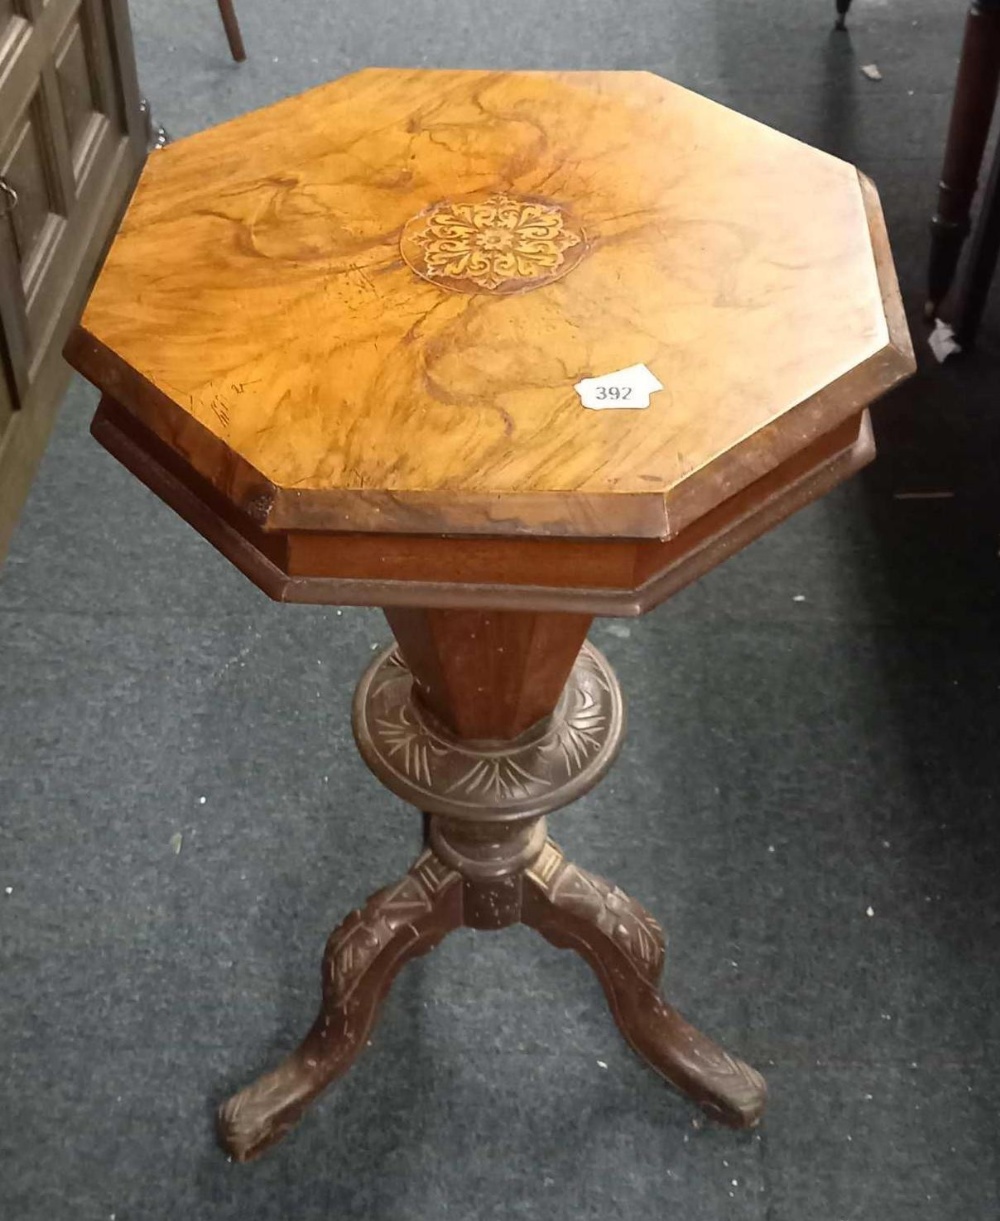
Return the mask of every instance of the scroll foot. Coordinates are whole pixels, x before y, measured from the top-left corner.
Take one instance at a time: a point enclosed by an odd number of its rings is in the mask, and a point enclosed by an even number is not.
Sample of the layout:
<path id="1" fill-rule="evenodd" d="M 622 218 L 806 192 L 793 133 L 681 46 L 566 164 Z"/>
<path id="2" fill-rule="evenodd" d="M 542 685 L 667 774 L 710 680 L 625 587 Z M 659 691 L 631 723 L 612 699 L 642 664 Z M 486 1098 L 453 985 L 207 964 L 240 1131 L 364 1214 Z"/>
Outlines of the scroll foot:
<path id="1" fill-rule="evenodd" d="M 712 1118 L 735 1128 L 751 1128 L 759 1121 L 765 1104 L 766 1086 L 760 1074 L 695 1029 L 659 995 L 658 984 L 664 957 L 664 937 L 658 924 L 644 908 L 608 882 L 566 861 L 550 840 L 527 874 L 521 920 L 558 947 L 575 949 L 592 967 L 601 982 L 617 1025 L 632 1048 L 675 1088 L 693 1100 Z"/>
<path id="2" fill-rule="evenodd" d="M 281 1064 L 226 1101 L 217 1112 L 220 1144 L 236 1161 L 248 1161 L 282 1138 L 322 1090 L 351 1066 L 366 1046 L 382 1000 L 400 969 L 409 959 L 427 952 L 450 931 L 462 925 L 462 888 L 459 875 L 426 850 L 400 882 L 373 895 L 362 909 L 351 913 L 330 937 L 324 959 L 322 1004 L 319 1016 L 300 1047 Z"/>

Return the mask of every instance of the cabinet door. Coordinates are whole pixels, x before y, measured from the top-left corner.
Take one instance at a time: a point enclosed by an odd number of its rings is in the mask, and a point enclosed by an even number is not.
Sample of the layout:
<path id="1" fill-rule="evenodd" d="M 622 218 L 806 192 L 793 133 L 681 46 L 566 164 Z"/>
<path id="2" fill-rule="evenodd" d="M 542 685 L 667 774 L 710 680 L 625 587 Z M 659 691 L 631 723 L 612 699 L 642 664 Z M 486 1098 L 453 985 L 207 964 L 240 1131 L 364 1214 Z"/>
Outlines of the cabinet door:
<path id="1" fill-rule="evenodd" d="M 58 336 L 68 296 L 76 285 L 93 242 L 96 219 L 110 188 L 125 192 L 139 162 L 141 143 L 134 78 L 125 79 L 120 69 L 122 57 L 115 54 L 122 5 L 104 0 L 0 0 L 0 178 L 2 182 L 0 214 L 0 316 L 6 341 L 7 356 L 18 398 L 23 402 Z M 131 45 L 125 62 L 131 63 Z"/>
<path id="2" fill-rule="evenodd" d="M 145 152 L 144 124 L 140 110 L 126 0 L 0 0 L 0 561 L 46 441 L 57 404 L 70 374 L 60 352 L 127 200 Z"/>

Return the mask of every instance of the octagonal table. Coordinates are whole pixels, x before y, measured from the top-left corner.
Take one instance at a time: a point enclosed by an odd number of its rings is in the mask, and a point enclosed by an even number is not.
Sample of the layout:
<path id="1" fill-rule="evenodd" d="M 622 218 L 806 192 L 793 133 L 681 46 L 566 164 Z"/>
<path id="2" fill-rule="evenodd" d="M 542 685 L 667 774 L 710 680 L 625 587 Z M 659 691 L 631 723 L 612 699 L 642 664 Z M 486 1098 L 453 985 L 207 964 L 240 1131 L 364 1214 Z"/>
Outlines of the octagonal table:
<path id="1" fill-rule="evenodd" d="M 747 1127 L 760 1118 L 766 1088 L 759 1074 L 688 1025 L 658 993 L 664 938 L 653 917 L 617 888 L 570 862 L 547 837 L 546 816 L 593 786 L 611 765 L 625 728 L 622 694 L 609 664 L 585 639 L 593 615 L 640 615 L 872 458 L 866 405 L 914 368 L 876 191 L 854 168 L 650 74 L 368 70 L 178 142 L 150 159 L 67 356 L 104 393 L 92 430 L 102 444 L 274 599 L 384 607 L 397 643 L 372 663 L 356 691 L 353 727 L 363 758 L 386 786 L 425 813 L 425 848 L 408 873 L 346 918 L 327 943 L 320 1015 L 298 1051 L 220 1108 L 220 1138 L 241 1161 L 271 1145 L 366 1045 L 380 1001 L 401 965 L 459 926 L 497 930 L 520 920 L 592 964 L 624 1037 L 664 1078 L 721 1121 Z"/>

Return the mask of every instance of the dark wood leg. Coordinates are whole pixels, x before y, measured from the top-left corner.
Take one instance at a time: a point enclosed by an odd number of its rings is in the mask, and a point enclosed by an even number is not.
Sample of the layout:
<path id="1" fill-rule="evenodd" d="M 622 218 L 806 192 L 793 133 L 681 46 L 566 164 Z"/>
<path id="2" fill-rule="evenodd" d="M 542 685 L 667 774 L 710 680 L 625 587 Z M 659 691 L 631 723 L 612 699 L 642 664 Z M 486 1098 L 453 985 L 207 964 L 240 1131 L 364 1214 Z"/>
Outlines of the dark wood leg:
<path id="1" fill-rule="evenodd" d="M 974 346 L 980 323 L 1000 253 L 1000 155 L 995 152 L 989 180 L 969 255 L 968 270 L 958 307 L 955 330 L 957 343 L 966 351 Z"/>
<path id="2" fill-rule="evenodd" d="M 429 841 L 435 853 L 463 876 L 466 926 L 497 929 L 519 921 L 534 927 L 556 945 L 576 948 L 598 973 L 618 1025 L 628 1042 L 667 1080 L 720 1121 L 740 1128 L 754 1125 L 762 1112 L 766 1090 L 762 1077 L 687 1024 L 659 995 L 657 985 L 663 962 L 663 933 L 649 914 L 609 884 L 564 861 L 557 848 L 545 840 L 542 816 L 571 803 L 609 764 L 625 726 L 617 682 L 605 660 L 584 642 L 588 621 L 583 616 L 387 610 L 401 654 L 377 659 L 357 690 L 354 730 L 365 761 L 392 790 L 432 814 Z"/>
<path id="3" fill-rule="evenodd" d="M 931 222 L 931 246 L 928 270 L 928 296 L 924 312 L 929 319 L 934 317 L 952 285 L 963 245 L 970 228 L 970 212 L 992 119 L 1000 80 L 1000 0 L 974 0 L 968 13 L 947 139 L 936 212 Z"/>
<path id="4" fill-rule="evenodd" d="M 219 1137 L 224 1148 L 236 1161 L 248 1161 L 282 1138 L 322 1090 L 350 1067 L 364 1049 L 377 1017 L 379 1005 L 399 970 L 409 959 L 427 952 L 450 931 L 462 925 L 462 885 L 458 874 L 425 851 L 401 881 L 371 897 L 362 909 L 350 914 L 329 939 L 323 965 L 323 998 L 319 1016 L 300 1047 L 280 1065 L 225 1102 L 218 1112 Z"/>
<path id="5" fill-rule="evenodd" d="M 246 58 L 246 53 L 239 24 L 234 5 L 234 0 L 218 0 L 218 5 L 232 57 L 237 62 L 243 62 Z"/>
<path id="6" fill-rule="evenodd" d="M 627 1041 L 667 1082 L 701 1106 L 711 1117 L 736 1128 L 749 1128 L 759 1122 L 767 1094 L 762 1076 L 692 1027 L 659 995 L 658 984 L 664 960 L 664 939 L 659 925 L 646 910 L 608 882 L 566 861 L 550 840 L 526 876 L 521 919 L 557 947 L 574 949 L 591 965 L 600 980 L 617 1025 Z"/>
<path id="7" fill-rule="evenodd" d="M 836 0 L 836 17 L 834 29 L 839 30 L 846 30 L 846 18 L 850 8 L 851 0 Z"/>
<path id="8" fill-rule="evenodd" d="M 387 612 L 399 644 L 372 661 L 355 694 L 353 726 L 362 757 L 389 788 L 424 812 L 425 850 L 399 884 L 377 893 L 334 932 L 326 948 L 321 1012 L 302 1045 L 283 1062 L 219 1108 L 219 1140 L 235 1160 L 248 1161 L 281 1138 L 327 1085 L 350 1067 L 366 1045 L 382 999 L 403 963 L 429 950 L 455 927 L 498 930 L 523 921 L 556 945 L 576 948 L 598 973 L 623 1036 L 663 1077 L 722 1123 L 747 1128 L 759 1120 L 766 1092 L 760 1075 L 689 1026 L 660 996 L 657 986 L 663 963 L 663 935 L 650 915 L 616 888 L 566 861 L 546 837 L 546 814 L 569 804 L 599 780 L 612 763 L 624 731 L 624 711 L 617 681 L 607 661 L 584 640 L 589 620 L 579 616 L 406 610 Z"/>

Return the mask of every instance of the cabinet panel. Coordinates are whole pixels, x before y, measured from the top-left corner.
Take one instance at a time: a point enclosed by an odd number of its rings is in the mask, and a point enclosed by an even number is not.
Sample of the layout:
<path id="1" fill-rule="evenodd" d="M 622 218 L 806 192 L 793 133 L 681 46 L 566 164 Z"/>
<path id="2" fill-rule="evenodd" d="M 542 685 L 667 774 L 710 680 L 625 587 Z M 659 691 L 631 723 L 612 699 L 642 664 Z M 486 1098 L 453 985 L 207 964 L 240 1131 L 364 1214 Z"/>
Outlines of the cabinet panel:
<path id="1" fill-rule="evenodd" d="M 118 31 L 113 9 L 105 0 L 51 0 L 33 24 L 18 65 L 23 80 L 25 68 L 34 64 L 32 87 L 7 133 L 0 130 L 0 172 L 18 197 L 17 205 L 0 224 L 0 282 L 14 285 L 0 305 L 10 359 L 19 393 L 24 393 L 51 342 L 54 327 L 74 283 L 93 225 L 94 209 L 108 188 L 108 178 L 134 164 L 134 133 L 125 127 L 125 113 L 120 101 L 124 87 L 111 47 Z"/>
<path id="2" fill-rule="evenodd" d="M 144 137 L 126 0 L 0 0 L 0 173 L 18 200 L 11 209 L 12 194 L 0 190 L 0 559 L 40 455 L 68 372 L 60 352 L 143 159 Z"/>
<path id="3" fill-rule="evenodd" d="M 0 0 L 0 73 L 16 52 L 18 43 L 27 36 L 28 26 L 26 11 L 20 0 Z"/>
<path id="4" fill-rule="evenodd" d="M 50 149 L 46 142 L 45 117 L 40 96 L 37 92 L 16 127 L 9 151 L 0 164 L 0 172 L 8 186 L 17 196 L 16 204 L 5 209 L 4 223 L 8 226 L 23 286 L 28 292 L 32 273 L 61 218 L 61 208 Z"/>
<path id="5" fill-rule="evenodd" d="M 20 16 L 19 9 L 14 0 L 0 0 L 0 50 L 4 47 L 8 38 L 16 32 L 15 19 Z"/>
<path id="6" fill-rule="evenodd" d="M 55 54 L 56 82 L 74 174 L 77 182 L 87 174 L 97 144 L 111 136 L 109 121 L 114 116 L 112 67 L 107 50 L 107 31 L 100 7 L 94 0 L 84 0 L 77 7 L 65 30 Z"/>
<path id="7" fill-rule="evenodd" d="M 67 33 L 63 46 L 56 59 L 56 70 L 61 106 L 66 126 L 68 141 L 75 163 L 78 159 L 80 147 L 92 122 L 99 115 L 99 105 L 92 76 L 81 16 L 78 10 Z"/>

